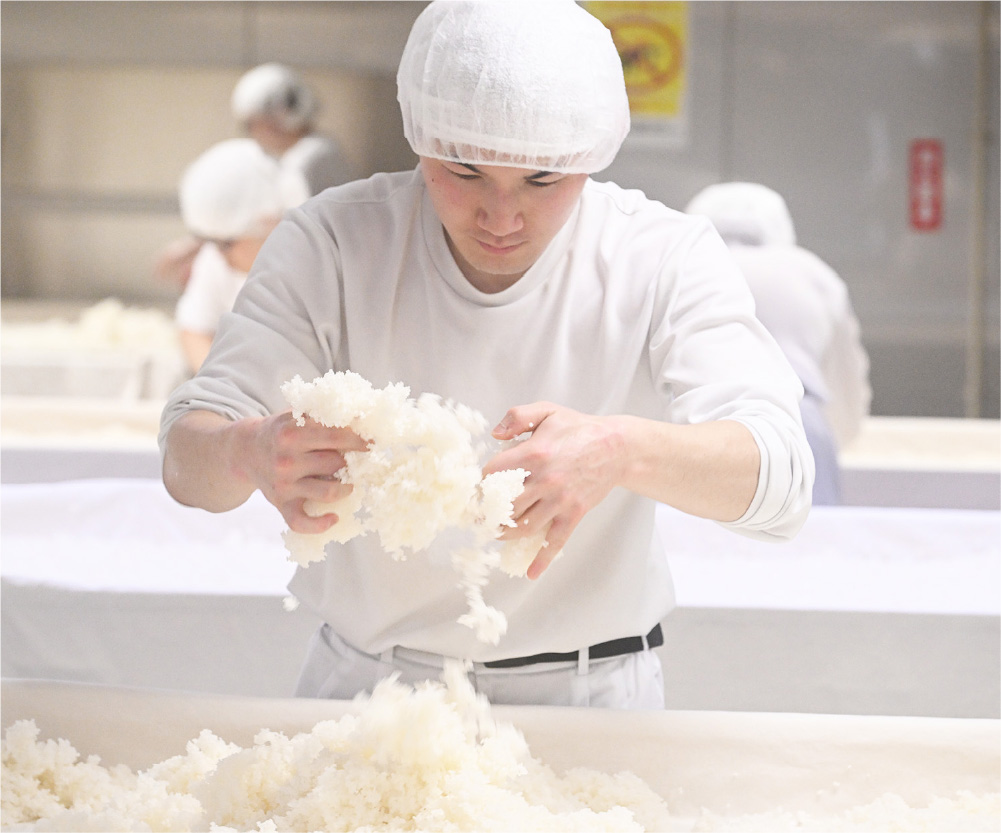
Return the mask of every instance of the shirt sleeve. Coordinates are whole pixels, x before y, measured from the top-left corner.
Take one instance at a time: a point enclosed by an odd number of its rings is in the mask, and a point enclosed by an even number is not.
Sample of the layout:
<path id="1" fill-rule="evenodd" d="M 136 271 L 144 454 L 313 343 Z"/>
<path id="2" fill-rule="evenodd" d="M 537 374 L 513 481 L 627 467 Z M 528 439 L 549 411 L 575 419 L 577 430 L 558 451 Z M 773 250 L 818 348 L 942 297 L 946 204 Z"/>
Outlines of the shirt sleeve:
<path id="1" fill-rule="evenodd" d="M 658 302 L 663 312 L 656 317 L 650 343 L 652 365 L 668 400 L 667 419 L 674 423 L 691 424 L 728 418 L 745 424 L 758 446 L 761 461 L 756 492 L 746 513 L 740 519 L 722 525 L 749 537 L 780 540 L 791 538 L 804 523 L 811 505 L 815 463 L 803 429 L 799 408 L 803 387 L 777 344 L 755 315 L 753 298 L 732 256 L 708 222 L 700 222 L 666 258 L 661 270 Z"/>

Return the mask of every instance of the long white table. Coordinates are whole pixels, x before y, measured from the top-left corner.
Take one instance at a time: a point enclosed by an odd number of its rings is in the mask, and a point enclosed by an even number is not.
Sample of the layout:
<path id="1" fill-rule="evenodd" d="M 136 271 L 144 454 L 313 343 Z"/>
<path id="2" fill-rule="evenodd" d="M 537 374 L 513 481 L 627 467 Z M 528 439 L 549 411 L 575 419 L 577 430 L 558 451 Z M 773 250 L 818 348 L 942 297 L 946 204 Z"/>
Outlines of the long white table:
<path id="1" fill-rule="evenodd" d="M 842 498 L 845 505 L 938 508 L 1001 509 L 1001 424 L 998 420 L 901 417 L 871 417 L 864 422 L 859 436 L 838 455 L 842 473 Z"/>
<path id="2" fill-rule="evenodd" d="M 161 469 L 157 435 L 164 401 L 147 399 L 124 401 L 97 397 L 21 396 L 0 396 L 0 483 L 37 483 L 98 478 L 161 478 Z"/>
<path id="3" fill-rule="evenodd" d="M 665 664 L 666 698 L 671 708 L 977 717 L 998 717 L 1001 528 L 998 512 L 963 510 L 865 509 L 856 507 L 817 507 L 794 543 L 762 545 L 664 507 L 658 523 L 669 549 L 679 607 L 665 619 L 666 644 L 658 650 Z M 308 637 L 318 624 L 309 613 L 285 610 L 286 584 L 292 572 L 280 539 L 283 521 L 259 494 L 234 512 L 217 515 L 178 506 L 155 479 L 114 479 L 0 486 L 2 565 L 2 673 L 5 678 L 34 678 L 271 697 L 291 695 Z"/>
<path id="4" fill-rule="evenodd" d="M 991 511 L 854 507 L 815 507 L 799 535 L 790 543 L 766 544 L 731 534 L 711 523 L 661 507 L 659 525 L 668 547 L 679 607 L 665 621 L 666 645 L 660 649 L 669 701 L 676 707 L 720 709 L 998 717 L 1001 689 L 1001 513 Z"/>
<path id="5" fill-rule="evenodd" d="M 840 454 L 844 505 L 859 506 L 1001 510 L 1001 421 L 990 420 L 872 417 L 865 422 L 858 438 Z M 0 483 L 54 482 L 71 479 L 119 477 L 160 477 L 160 463 L 157 436 L 163 401 L 154 399 L 125 400 L 93 396 L 88 397 L 3 395 L 0 406 Z"/>

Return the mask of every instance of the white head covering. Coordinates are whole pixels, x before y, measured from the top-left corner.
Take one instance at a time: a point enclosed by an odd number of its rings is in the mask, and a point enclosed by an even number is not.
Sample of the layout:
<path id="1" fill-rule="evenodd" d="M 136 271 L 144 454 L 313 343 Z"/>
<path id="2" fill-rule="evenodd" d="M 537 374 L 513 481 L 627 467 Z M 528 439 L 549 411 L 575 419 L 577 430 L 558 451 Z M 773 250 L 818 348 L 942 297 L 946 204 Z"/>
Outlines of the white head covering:
<path id="1" fill-rule="evenodd" d="M 398 69 L 397 82 L 405 135 L 417 155 L 472 164 L 500 165 L 567 173 L 593 173 L 609 166 L 630 128 L 629 111 L 621 61 L 608 30 L 595 18 L 571 0 L 532 0 L 528 2 L 476 0 L 435 0 L 419 15 L 411 31 Z"/>
<path id="2" fill-rule="evenodd" d="M 302 179 L 285 173 L 277 162 L 262 151 L 253 139 L 242 138 L 223 141 L 213 146 L 194 161 L 183 174 L 179 190 L 182 219 L 191 233 L 210 239 L 226 240 L 255 235 L 265 222 L 280 217 L 286 209 L 299 204 L 309 197 Z"/>
<path id="3" fill-rule="evenodd" d="M 695 196 L 685 209 L 686 213 L 706 215 L 711 220 L 719 233 L 728 244 L 751 245 L 795 245 L 796 237 L 793 222 L 784 199 L 776 192 L 761 184 L 742 182 L 712 184 Z"/>
<path id="4" fill-rule="evenodd" d="M 288 130 L 298 130 L 308 125 L 315 116 L 317 104 L 312 92 L 301 75 L 289 67 L 274 62 L 259 66 L 245 73 L 234 88 L 231 99 L 232 112 L 239 121 L 245 123 L 254 117 L 265 116 L 276 119 L 281 126 Z"/>

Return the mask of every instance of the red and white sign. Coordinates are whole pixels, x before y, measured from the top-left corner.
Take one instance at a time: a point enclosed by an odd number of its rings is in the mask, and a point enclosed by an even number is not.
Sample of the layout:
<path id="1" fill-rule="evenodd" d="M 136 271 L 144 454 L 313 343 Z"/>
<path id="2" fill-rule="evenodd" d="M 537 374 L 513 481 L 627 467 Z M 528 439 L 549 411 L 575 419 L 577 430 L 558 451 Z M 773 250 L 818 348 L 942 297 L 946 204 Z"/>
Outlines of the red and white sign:
<path id="1" fill-rule="evenodd" d="M 911 142 L 909 153 L 909 216 L 911 229 L 924 232 L 937 230 L 941 228 L 943 217 L 944 152 L 941 141 L 934 139 L 920 139 Z"/>

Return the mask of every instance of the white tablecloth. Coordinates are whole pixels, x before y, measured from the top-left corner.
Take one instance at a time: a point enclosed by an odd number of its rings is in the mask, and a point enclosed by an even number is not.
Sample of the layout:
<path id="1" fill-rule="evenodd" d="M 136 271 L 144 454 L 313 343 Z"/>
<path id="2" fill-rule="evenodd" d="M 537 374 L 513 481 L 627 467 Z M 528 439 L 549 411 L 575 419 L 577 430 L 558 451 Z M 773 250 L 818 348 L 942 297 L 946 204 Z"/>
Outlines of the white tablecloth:
<path id="1" fill-rule="evenodd" d="M 658 521 L 675 578 L 679 608 L 665 619 L 666 644 L 662 647 L 668 704 L 676 708 L 997 717 L 999 708 L 1000 517 L 999 512 L 817 507 L 796 541 L 776 546 L 758 543 L 663 507 Z M 3 598 L 2 675 L 268 696 L 290 695 L 308 637 L 318 623 L 309 613 L 284 610 L 285 586 L 292 572 L 280 540 L 283 520 L 259 494 L 233 512 L 216 515 L 176 505 L 156 480 L 111 479 L 0 486 Z"/>
<path id="2" fill-rule="evenodd" d="M 1001 421 L 987 420 L 872 417 L 865 422 L 859 437 L 841 455 L 844 505 L 859 506 L 1001 510 Z M 0 400 L 0 481 L 7 483 L 54 482 L 62 480 L 116 477 L 160 477 L 160 462 L 156 439 L 162 402 L 148 400 L 128 401 L 95 397 L 11 396 L 7 390 Z"/>

